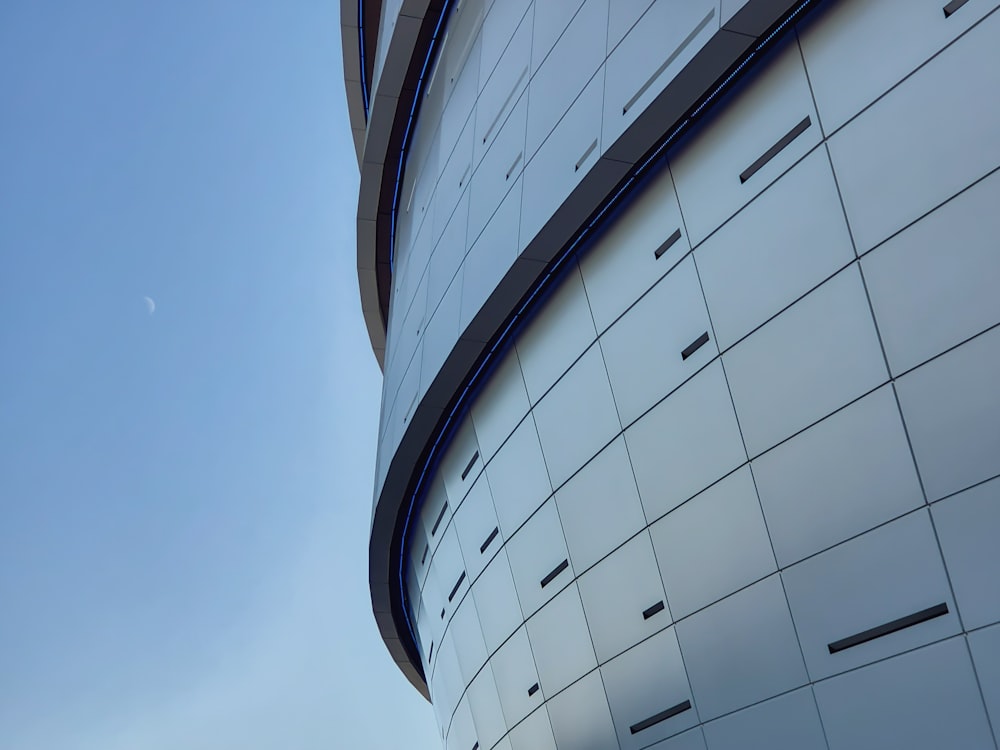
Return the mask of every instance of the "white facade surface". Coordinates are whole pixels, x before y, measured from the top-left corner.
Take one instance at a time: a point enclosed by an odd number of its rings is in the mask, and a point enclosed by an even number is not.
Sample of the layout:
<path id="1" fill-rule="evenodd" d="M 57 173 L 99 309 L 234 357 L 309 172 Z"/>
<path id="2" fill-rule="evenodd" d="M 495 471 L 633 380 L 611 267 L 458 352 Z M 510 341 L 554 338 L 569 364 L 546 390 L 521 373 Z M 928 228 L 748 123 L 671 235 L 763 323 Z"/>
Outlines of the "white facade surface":
<path id="1" fill-rule="evenodd" d="M 389 574 L 373 574 L 373 602 L 386 584 L 405 590 L 390 649 L 412 636 L 410 679 L 427 688 L 448 750 L 815 749 L 997 750 L 1000 720 L 1000 2 L 993 0 L 824 0 L 781 30 L 780 38 L 658 161 L 590 240 L 561 266 L 558 279 L 516 328 L 448 432 L 407 523 L 398 561 L 375 525 L 372 557 L 389 555 Z M 475 328 L 513 275 L 546 272 L 547 259 L 531 256 L 580 186 L 620 162 L 622 138 L 649 124 L 641 115 L 691 64 L 740 36 L 755 44 L 769 3 L 752 0 L 464 0 L 450 5 L 406 157 L 393 248 L 375 501 L 385 503 L 391 466 L 423 471 L 423 455 L 404 440 L 416 419 L 443 420 L 455 394 L 435 391 L 462 346 L 494 341 L 501 332 Z M 411 3 L 395 0 L 384 13 L 406 16 Z M 409 496 L 391 499 L 407 515 Z"/>

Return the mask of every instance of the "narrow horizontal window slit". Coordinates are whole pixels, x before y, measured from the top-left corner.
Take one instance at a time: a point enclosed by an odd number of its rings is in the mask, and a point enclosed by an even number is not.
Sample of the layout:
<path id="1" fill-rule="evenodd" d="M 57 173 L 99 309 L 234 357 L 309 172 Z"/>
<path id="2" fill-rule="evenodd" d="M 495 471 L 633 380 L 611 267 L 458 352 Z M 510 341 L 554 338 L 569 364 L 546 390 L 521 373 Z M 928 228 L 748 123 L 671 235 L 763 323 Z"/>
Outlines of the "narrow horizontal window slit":
<path id="1" fill-rule="evenodd" d="M 692 705 L 688 699 L 678 704 L 645 719 L 635 724 L 630 726 L 630 733 L 634 735 L 640 732 L 690 709 Z"/>
<path id="2" fill-rule="evenodd" d="M 461 475 L 461 479 L 464 481 L 467 477 L 472 469 L 475 463 L 479 456 L 478 450 L 474 452 L 474 453 Z"/>
<path id="3" fill-rule="evenodd" d="M 694 40 L 700 32 L 706 28 L 714 16 L 715 10 L 714 7 L 696 26 L 690 33 L 653 73 L 631 98 L 626 102 L 622 109 L 623 117 L 633 105 L 643 96 L 653 83 L 683 52 Z"/>
<path id="4" fill-rule="evenodd" d="M 486 539 L 480 547 L 481 554 L 484 554 L 486 550 L 492 542 L 498 535 L 498 527 L 494 527 L 494 528 Z"/>
<path id="5" fill-rule="evenodd" d="M 508 169 L 505 175 L 505 181 L 509 179 L 510 176 L 514 171 L 520 162 L 523 156 L 523 149 L 516 157 Z"/>
<path id="6" fill-rule="evenodd" d="M 463 571 L 456 582 L 451 591 L 448 597 L 448 602 L 451 603 L 458 591 L 461 585 L 466 577 L 466 573 L 467 572 Z"/>
<path id="7" fill-rule="evenodd" d="M 829 653 L 833 654 L 922 623 L 947 614 L 949 610 L 945 602 L 889 622 L 828 644 Z"/>
<path id="8" fill-rule="evenodd" d="M 945 18 L 949 17 L 956 12 L 966 4 L 969 0 L 952 0 L 942 8 Z"/>
<path id="9" fill-rule="evenodd" d="M 446 511 L 449 503 L 445 502 L 440 511 L 431 530 L 431 534 L 433 537 L 436 533 L 444 517 Z"/>
<path id="10" fill-rule="evenodd" d="M 642 614 L 644 619 L 647 620 L 658 613 L 664 610 L 665 606 L 664 602 L 661 600 L 644 610 Z"/>
<path id="11" fill-rule="evenodd" d="M 542 579 L 540 583 L 542 588 L 546 587 L 550 583 L 559 575 L 568 568 L 568 559 L 565 559 L 557 565 L 553 570 Z"/>
<path id="12" fill-rule="evenodd" d="M 777 142 L 745 170 L 739 176 L 741 183 L 745 183 L 755 174 L 782 151 L 811 126 L 811 118 L 806 116 Z"/>
<path id="13" fill-rule="evenodd" d="M 681 237 L 681 231 L 678 227 L 654 252 L 654 259 L 659 260 Z"/>
<path id="14" fill-rule="evenodd" d="M 708 332 L 704 332 L 694 341 L 681 351 L 682 360 L 686 360 L 699 350 L 701 347 L 709 341 L 709 336 Z"/>
<path id="15" fill-rule="evenodd" d="M 594 150 L 597 146 L 598 142 L 596 138 L 587 148 L 578 160 L 574 166 L 574 171 L 578 171 L 580 167 L 586 160 Z"/>

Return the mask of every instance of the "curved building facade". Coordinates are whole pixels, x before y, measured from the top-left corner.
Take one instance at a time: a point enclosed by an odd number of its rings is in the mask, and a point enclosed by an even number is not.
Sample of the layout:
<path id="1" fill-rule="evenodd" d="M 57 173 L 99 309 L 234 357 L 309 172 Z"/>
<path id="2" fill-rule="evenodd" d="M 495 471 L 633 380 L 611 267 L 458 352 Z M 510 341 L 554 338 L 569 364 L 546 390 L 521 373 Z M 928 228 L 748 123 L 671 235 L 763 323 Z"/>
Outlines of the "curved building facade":
<path id="1" fill-rule="evenodd" d="M 366 322 L 384 379 L 369 559 L 373 609 L 388 650 L 415 687 L 431 700 L 448 750 L 676 750 L 922 748 L 995 749 L 1000 728 L 1000 101 L 1000 2 L 993 0 L 464 0 L 343 0 L 342 25 L 348 96 L 361 173 L 357 267 Z"/>

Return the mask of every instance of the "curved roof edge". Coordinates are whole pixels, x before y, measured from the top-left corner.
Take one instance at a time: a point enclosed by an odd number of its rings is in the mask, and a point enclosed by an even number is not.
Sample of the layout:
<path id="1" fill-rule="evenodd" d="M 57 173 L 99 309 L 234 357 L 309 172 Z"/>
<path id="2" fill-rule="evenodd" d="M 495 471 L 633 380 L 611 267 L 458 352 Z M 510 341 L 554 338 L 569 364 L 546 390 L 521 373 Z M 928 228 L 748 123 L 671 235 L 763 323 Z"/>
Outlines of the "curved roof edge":
<path id="1" fill-rule="evenodd" d="M 352 136 L 359 166 L 362 160 L 368 117 L 368 101 L 374 64 L 382 4 L 381 0 L 341 0 L 340 26 L 345 90 Z M 362 66 L 362 44 L 364 61 Z"/>
<path id="2" fill-rule="evenodd" d="M 430 50 L 436 27 L 447 0 L 404 0 L 392 30 L 376 86 L 370 95 L 367 129 L 361 159 L 361 180 L 357 216 L 358 255 L 357 260 L 362 307 L 373 351 L 381 368 L 384 364 L 391 273 L 389 251 L 395 180 L 400 171 L 408 124 L 426 57 Z M 342 0 L 346 5 L 353 0 Z"/>
<path id="3" fill-rule="evenodd" d="M 359 166 L 363 172 L 364 158 L 370 118 L 372 80 L 382 11 L 382 0 L 341 0 L 340 20 L 345 91 L 353 140 Z M 365 235 L 366 228 L 359 219 L 357 265 L 363 313 L 375 355 L 380 367 L 384 367 L 385 331 L 385 318 L 377 304 L 378 288 L 375 272 L 374 255 L 374 238 L 366 242 Z"/>
<path id="4" fill-rule="evenodd" d="M 489 361 L 500 355 L 519 319 L 530 311 L 529 300 L 542 298 L 536 292 L 555 278 L 561 264 L 629 191 L 672 141 L 663 139 L 666 133 L 675 138 L 733 84 L 746 69 L 781 37 L 778 32 L 823 0 L 749 0 L 722 27 L 606 152 L 527 246 L 460 337 L 419 404 L 397 448 L 376 501 L 369 544 L 369 580 L 374 614 L 381 634 L 395 662 L 425 698 L 429 693 L 405 607 L 400 565 L 407 526 L 426 466 L 433 465 L 468 405 L 469 398 L 489 370 Z M 387 300 L 390 277 L 388 254 L 392 188 L 400 154 L 390 147 L 400 143 L 415 91 L 412 67 L 422 65 L 430 43 L 428 27 L 437 21 L 443 1 L 416 0 L 403 5 L 410 18 L 398 21 L 370 112 L 370 129 L 365 146 L 358 214 L 358 262 L 363 307 L 373 346 L 381 364 L 384 354 L 385 332 L 382 292 Z M 384 167 L 392 156 L 395 160 L 387 178 Z"/>

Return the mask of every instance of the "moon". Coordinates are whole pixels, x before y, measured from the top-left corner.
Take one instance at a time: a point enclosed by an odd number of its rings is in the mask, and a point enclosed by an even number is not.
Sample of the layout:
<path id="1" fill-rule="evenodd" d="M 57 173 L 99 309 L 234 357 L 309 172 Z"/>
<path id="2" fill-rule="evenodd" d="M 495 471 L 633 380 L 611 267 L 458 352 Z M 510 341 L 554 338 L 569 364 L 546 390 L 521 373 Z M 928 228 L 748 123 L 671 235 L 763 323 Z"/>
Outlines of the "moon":
<path id="1" fill-rule="evenodd" d="M 156 307 L 156 303 L 152 298 L 148 296 L 144 296 L 144 300 L 148 313 L 151 317 L 155 311 Z"/>

